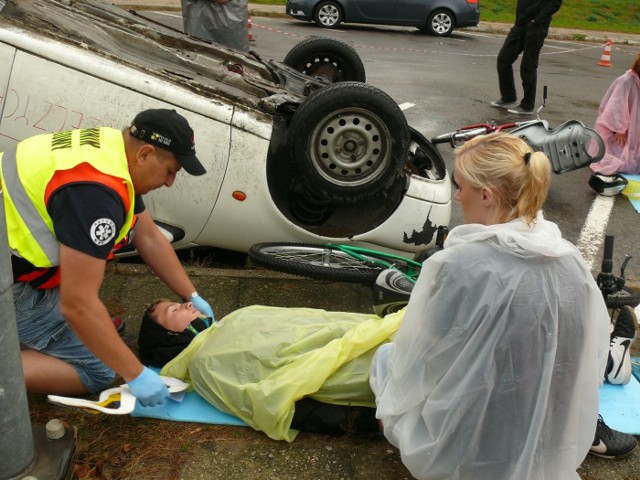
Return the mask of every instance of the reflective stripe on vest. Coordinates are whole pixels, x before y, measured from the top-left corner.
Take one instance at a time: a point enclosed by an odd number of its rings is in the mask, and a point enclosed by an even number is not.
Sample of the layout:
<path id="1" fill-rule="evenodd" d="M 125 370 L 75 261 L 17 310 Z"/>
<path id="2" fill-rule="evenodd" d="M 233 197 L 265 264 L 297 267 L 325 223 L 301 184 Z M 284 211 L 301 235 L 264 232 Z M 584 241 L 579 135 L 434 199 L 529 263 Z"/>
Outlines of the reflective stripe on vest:
<path id="1" fill-rule="evenodd" d="M 51 265 L 59 265 L 59 246 L 57 240 L 31 201 L 19 178 L 17 170 L 15 149 L 3 154 L 2 163 L 2 170 L 4 178 L 4 190 L 8 192 L 18 214 L 24 222 L 31 235 L 38 240 L 38 244 L 43 253 L 49 261 Z"/>

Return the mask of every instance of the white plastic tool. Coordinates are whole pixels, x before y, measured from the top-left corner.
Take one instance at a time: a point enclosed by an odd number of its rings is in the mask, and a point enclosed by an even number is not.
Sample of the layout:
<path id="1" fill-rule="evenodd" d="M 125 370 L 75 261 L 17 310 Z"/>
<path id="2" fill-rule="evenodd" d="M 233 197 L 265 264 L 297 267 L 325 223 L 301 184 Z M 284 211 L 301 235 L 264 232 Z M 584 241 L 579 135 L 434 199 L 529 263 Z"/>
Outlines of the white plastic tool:
<path id="1" fill-rule="evenodd" d="M 127 388 L 118 387 L 105 390 L 100 394 L 98 402 L 79 398 L 48 395 L 48 400 L 56 404 L 67 406 L 84 408 L 98 411 L 104 413 L 115 415 L 121 415 L 130 414 L 135 408 L 136 399 Z"/>
<path id="2" fill-rule="evenodd" d="M 101 392 L 98 401 L 94 401 L 73 397 L 66 397 L 54 395 L 48 395 L 48 400 L 56 404 L 67 406 L 84 408 L 104 413 L 115 415 L 122 415 L 129 414 L 135 410 L 136 398 L 131 392 L 126 384 L 119 387 L 108 389 Z M 179 379 L 171 377 L 161 376 L 170 393 L 173 397 L 188 390 L 189 384 Z"/>

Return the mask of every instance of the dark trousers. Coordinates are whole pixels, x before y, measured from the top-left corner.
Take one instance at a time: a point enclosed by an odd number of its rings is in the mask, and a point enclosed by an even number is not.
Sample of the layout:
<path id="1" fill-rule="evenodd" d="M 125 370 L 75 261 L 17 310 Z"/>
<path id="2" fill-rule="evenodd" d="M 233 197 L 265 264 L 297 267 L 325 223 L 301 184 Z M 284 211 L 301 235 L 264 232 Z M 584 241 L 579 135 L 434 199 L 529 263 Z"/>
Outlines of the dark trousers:
<path id="1" fill-rule="evenodd" d="M 524 91 L 520 106 L 526 109 L 533 109 L 535 105 L 537 74 L 539 55 L 548 32 L 547 28 L 533 23 L 529 23 L 524 26 L 514 26 L 509 32 L 497 57 L 497 67 L 501 99 L 508 101 L 515 101 L 517 97 L 512 66 L 522 52 L 520 68 L 520 74 Z"/>

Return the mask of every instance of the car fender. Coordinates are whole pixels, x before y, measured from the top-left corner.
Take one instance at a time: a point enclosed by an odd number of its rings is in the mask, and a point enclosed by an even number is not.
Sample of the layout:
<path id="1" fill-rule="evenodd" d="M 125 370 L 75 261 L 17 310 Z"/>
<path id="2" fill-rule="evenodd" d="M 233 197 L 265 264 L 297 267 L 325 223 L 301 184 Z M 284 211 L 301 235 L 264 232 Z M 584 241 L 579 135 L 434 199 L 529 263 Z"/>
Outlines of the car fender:
<path id="1" fill-rule="evenodd" d="M 406 193 L 398 207 L 388 219 L 378 227 L 361 235 L 354 236 L 352 240 L 358 242 L 366 242 L 381 245 L 402 252 L 416 252 L 435 245 L 437 230 L 439 226 L 448 226 L 451 215 L 451 189 L 449 180 L 431 180 L 411 174 L 409 181 L 409 185 Z M 413 228 L 407 229 L 407 225 L 416 225 L 416 218 L 425 219 L 422 227 L 418 229 Z"/>

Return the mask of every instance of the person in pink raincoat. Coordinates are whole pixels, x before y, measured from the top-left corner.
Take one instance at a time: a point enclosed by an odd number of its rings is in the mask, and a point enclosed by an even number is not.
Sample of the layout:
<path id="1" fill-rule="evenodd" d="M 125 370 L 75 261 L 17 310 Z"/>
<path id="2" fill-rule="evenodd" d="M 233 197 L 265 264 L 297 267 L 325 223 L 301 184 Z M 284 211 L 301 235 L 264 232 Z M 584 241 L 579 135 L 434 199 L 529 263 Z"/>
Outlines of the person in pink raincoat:
<path id="1" fill-rule="evenodd" d="M 592 170 L 598 173 L 609 175 L 619 173 L 640 174 L 640 111 L 639 107 L 640 83 L 640 54 L 638 54 L 629 70 L 612 82 L 601 102 L 595 124 L 595 129 L 603 137 L 606 152 L 602 160 L 591 165 Z"/>

